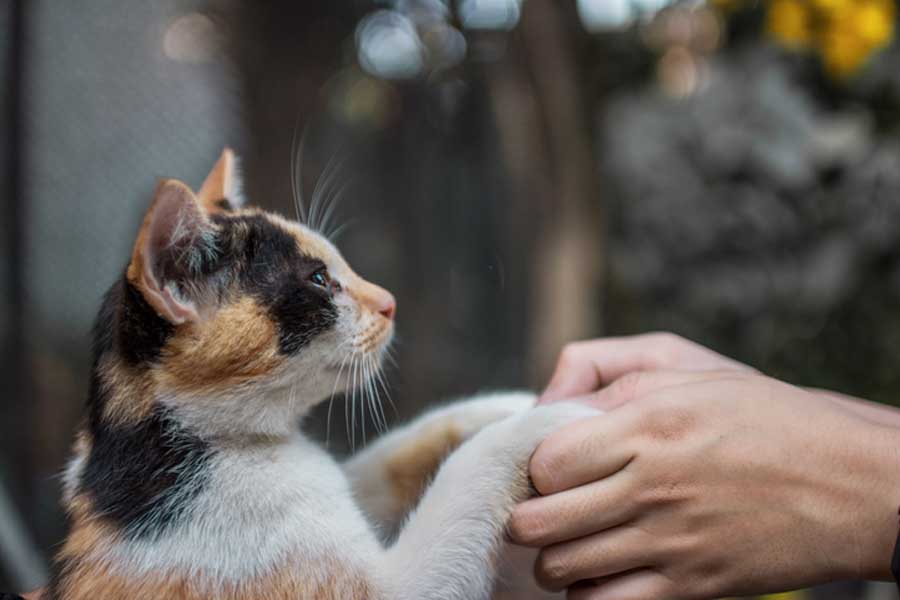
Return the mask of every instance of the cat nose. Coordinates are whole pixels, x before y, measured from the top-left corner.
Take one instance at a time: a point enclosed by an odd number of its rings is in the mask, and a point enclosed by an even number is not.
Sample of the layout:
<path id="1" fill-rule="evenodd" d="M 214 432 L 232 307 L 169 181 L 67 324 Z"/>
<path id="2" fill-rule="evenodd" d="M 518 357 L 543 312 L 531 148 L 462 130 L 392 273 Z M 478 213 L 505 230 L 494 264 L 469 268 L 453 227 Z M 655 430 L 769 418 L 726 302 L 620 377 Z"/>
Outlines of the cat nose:
<path id="1" fill-rule="evenodd" d="M 359 298 L 371 311 L 376 312 L 389 320 L 393 320 L 396 312 L 396 301 L 393 294 L 381 287 L 363 280 L 359 294 Z"/>
<path id="2" fill-rule="evenodd" d="M 393 320 L 396 310 L 396 301 L 393 295 L 389 292 L 385 291 L 386 295 L 386 298 L 384 302 L 378 312 L 389 320 Z"/>

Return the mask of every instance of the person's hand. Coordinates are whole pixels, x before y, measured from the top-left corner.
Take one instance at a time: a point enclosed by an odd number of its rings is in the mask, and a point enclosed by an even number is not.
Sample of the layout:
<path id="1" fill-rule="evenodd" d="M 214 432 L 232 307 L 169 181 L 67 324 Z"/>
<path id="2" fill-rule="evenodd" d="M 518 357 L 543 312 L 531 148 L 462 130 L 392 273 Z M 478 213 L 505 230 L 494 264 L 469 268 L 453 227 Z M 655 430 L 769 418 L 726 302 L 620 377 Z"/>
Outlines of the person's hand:
<path id="1" fill-rule="evenodd" d="M 520 544 L 542 548 L 535 568 L 538 581 L 549 590 L 569 589 L 569 598 L 600 600 L 706 598 L 784 590 L 844 577 L 889 578 L 890 556 L 897 533 L 897 509 L 900 502 L 900 445 L 898 430 L 876 424 L 809 392 L 742 369 L 711 372 L 633 372 L 594 394 L 594 404 L 619 407 L 604 415 L 568 426 L 547 438 L 531 459 L 531 477 L 541 496 L 520 504 L 511 521 L 511 537 Z"/>
<path id="2" fill-rule="evenodd" d="M 679 336 L 669 333 L 661 332 L 617 338 L 607 338 L 570 343 L 561 351 L 553 377 L 540 398 L 539 403 L 558 401 L 588 394 L 611 383 L 626 374 L 638 371 L 663 370 L 683 370 L 694 371 L 729 370 L 753 372 L 751 368 Z"/>

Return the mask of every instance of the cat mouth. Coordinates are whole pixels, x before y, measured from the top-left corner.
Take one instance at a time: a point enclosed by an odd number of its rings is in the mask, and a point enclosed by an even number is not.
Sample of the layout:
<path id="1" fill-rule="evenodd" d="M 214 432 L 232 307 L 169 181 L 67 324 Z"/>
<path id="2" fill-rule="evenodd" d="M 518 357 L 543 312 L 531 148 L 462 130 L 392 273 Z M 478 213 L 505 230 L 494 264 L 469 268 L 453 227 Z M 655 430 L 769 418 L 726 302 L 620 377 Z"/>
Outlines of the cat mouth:
<path id="1" fill-rule="evenodd" d="M 393 322 L 390 321 L 385 324 L 380 322 L 370 326 L 362 332 L 355 344 L 355 349 L 357 353 L 368 356 L 375 355 L 380 362 L 382 353 L 386 350 L 393 338 L 394 329 Z"/>
<path id="2" fill-rule="evenodd" d="M 335 374 L 339 373 L 355 361 L 372 361 L 375 366 L 381 366 L 393 338 L 394 331 L 393 322 L 385 325 L 379 324 L 371 326 L 355 337 L 348 352 L 339 359 L 326 365 L 325 370 L 330 373 Z"/>

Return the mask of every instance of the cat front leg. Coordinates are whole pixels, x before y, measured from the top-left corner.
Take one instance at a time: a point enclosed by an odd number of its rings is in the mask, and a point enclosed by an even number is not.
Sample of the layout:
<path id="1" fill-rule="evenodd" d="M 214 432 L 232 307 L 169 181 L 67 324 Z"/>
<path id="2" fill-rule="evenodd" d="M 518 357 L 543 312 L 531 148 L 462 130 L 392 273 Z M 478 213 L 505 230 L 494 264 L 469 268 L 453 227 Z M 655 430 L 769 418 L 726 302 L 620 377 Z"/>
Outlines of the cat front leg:
<path id="1" fill-rule="evenodd" d="M 498 553 L 504 541 L 507 523 L 514 506 L 530 495 L 526 466 L 536 446 L 552 431 L 573 420 L 600 414 L 595 410 L 572 404 L 561 403 L 537 408 L 487 426 L 448 458 L 400 533 L 396 543 L 386 551 L 379 573 L 388 598 L 407 600 L 485 600 L 490 597 L 496 574 Z"/>
<path id="2" fill-rule="evenodd" d="M 388 538 L 393 536 L 403 519 L 413 508 L 447 456 L 463 443 L 488 425 L 532 408 L 535 403 L 534 394 L 525 392 L 505 392 L 488 394 L 439 407 L 424 414 L 409 423 L 393 430 L 347 460 L 342 467 L 351 485 L 356 502 Z"/>

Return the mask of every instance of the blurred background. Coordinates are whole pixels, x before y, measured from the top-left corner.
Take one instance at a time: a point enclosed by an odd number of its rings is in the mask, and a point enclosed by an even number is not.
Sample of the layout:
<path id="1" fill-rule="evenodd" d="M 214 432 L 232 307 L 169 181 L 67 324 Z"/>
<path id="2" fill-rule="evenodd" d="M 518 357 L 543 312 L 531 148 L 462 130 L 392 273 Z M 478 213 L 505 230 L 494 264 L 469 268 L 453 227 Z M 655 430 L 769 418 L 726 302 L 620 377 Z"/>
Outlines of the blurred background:
<path id="1" fill-rule="evenodd" d="M 317 187 L 335 202 L 342 251 L 362 275 L 391 289 L 399 297 L 397 367 L 388 369 L 395 423 L 438 401 L 488 388 L 543 385 L 562 345 L 569 340 L 663 329 L 679 333 L 778 377 L 890 403 L 900 400 L 900 48 L 896 41 L 898 9 L 893 0 L 303 0 L 158 0 L 154 2 L 9 0 L 0 4 L 3 142 L 0 146 L 0 377 L 0 590 L 22 590 L 44 581 L 48 559 L 64 535 L 58 480 L 86 394 L 90 325 L 103 292 L 122 271 L 156 178 L 175 177 L 197 187 L 226 143 L 241 154 L 250 202 L 294 216 L 293 186 L 308 199 Z M 890 587 L 848 583 L 794 593 L 791 598 L 877 599 L 893 597 Z M 329 444 L 338 454 L 347 450 L 341 402 L 336 403 Z M 322 434 L 324 411 L 309 426 Z"/>

